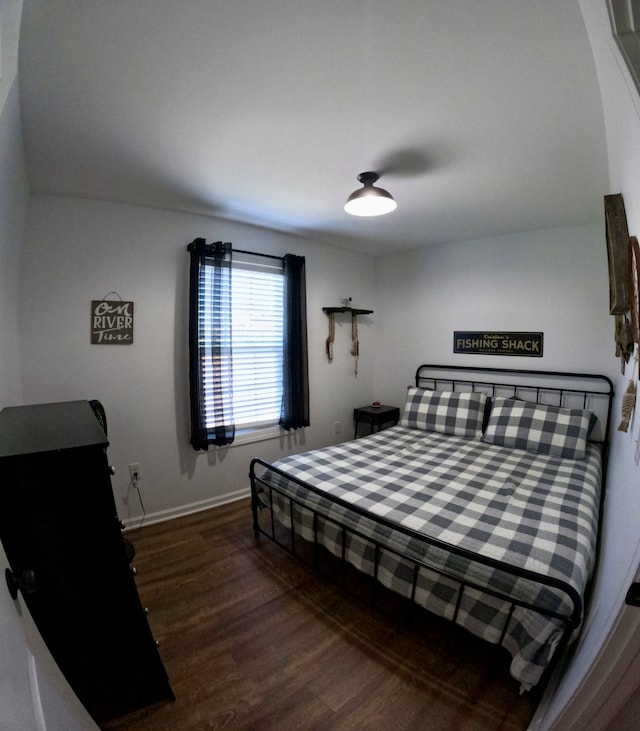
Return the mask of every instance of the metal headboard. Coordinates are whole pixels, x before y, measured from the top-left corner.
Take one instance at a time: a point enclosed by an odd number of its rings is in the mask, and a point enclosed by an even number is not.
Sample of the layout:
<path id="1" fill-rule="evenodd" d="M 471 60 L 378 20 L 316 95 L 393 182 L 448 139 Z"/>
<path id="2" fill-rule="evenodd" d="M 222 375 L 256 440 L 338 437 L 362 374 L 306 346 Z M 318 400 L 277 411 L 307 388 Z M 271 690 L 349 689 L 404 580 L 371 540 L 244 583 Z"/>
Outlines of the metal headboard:
<path id="1" fill-rule="evenodd" d="M 423 364 L 416 369 L 415 386 L 437 390 L 468 391 L 482 391 L 493 397 L 516 397 L 532 402 L 569 408 L 589 409 L 599 420 L 590 438 L 593 442 L 604 444 L 605 452 L 609 442 L 614 389 L 613 382 L 606 375 L 568 372 L 463 366 Z"/>

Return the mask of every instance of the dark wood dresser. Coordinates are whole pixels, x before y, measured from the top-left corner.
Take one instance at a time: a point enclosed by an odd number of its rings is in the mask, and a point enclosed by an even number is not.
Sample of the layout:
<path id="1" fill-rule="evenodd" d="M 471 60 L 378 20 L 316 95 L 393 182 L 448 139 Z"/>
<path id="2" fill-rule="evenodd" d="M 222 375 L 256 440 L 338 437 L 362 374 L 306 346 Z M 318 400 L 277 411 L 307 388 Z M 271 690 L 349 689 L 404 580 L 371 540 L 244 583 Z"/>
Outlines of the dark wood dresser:
<path id="1" fill-rule="evenodd" d="M 109 442 L 88 401 L 67 402 L 4 408 L 0 414 L 0 536 L 11 568 L 7 570 L 7 587 L 15 596 L 18 586 L 41 634 L 66 679 L 97 724 L 162 700 L 174 699 L 158 649 L 139 598 L 115 506 L 106 449 Z"/>

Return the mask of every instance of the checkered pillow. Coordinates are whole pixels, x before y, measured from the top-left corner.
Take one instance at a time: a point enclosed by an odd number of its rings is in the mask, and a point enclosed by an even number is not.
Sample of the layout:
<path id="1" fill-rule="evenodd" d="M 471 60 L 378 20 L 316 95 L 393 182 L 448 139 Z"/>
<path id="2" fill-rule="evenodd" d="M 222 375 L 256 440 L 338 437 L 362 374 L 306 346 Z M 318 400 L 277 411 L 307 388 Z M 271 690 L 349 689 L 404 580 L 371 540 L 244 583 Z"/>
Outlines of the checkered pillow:
<path id="1" fill-rule="evenodd" d="M 480 392 L 450 392 L 434 391 L 413 387 L 409 387 L 402 417 L 400 421 L 400 426 L 459 436 L 478 436 L 482 434 L 483 419 L 487 394 Z"/>
<path id="2" fill-rule="evenodd" d="M 572 459 L 584 459 L 593 415 L 589 411 L 538 404 L 516 399 L 496 398 L 493 403 L 489 420 L 483 439 L 489 443 Z"/>

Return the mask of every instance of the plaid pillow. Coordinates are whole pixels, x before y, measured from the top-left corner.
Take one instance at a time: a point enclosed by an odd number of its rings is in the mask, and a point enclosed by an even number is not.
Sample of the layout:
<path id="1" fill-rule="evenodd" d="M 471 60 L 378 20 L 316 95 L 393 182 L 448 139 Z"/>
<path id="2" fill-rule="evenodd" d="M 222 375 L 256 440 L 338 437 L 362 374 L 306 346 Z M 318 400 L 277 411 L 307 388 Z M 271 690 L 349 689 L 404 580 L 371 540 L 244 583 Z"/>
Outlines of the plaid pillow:
<path id="1" fill-rule="evenodd" d="M 542 454 L 547 454 L 572 459 L 584 459 L 593 415 L 589 411 L 551 406 L 513 399 L 496 398 L 493 404 L 488 424 L 483 438 L 485 442 L 508 447 L 512 447 Z"/>
<path id="2" fill-rule="evenodd" d="M 409 387 L 402 417 L 399 425 L 412 428 L 458 436 L 481 436 L 484 412 L 487 395 L 481 392 L 450 392 L 434 391 L 413 387 Z"/>

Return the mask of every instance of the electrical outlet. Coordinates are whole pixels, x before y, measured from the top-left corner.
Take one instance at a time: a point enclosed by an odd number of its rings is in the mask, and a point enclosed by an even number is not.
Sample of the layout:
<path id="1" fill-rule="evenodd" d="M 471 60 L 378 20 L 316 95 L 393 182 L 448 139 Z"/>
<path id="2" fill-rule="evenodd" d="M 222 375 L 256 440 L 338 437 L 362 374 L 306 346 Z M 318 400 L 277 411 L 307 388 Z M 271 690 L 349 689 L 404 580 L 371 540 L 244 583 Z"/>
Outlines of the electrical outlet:
<path id="1" fill-rule="evenodd" d="M 130 463 L 129 466 L 130 477 L 133 482 L 136 483 L 141 479 L 140 464 L 138 463 Z"/>
<path id="2" fill-rule="evenodd" d="M 334 434 L 340 434 L 341 430 L 341 423 L 340 421 L 336 421 L 334 424 Z"/>

